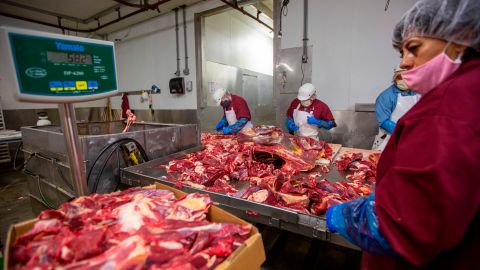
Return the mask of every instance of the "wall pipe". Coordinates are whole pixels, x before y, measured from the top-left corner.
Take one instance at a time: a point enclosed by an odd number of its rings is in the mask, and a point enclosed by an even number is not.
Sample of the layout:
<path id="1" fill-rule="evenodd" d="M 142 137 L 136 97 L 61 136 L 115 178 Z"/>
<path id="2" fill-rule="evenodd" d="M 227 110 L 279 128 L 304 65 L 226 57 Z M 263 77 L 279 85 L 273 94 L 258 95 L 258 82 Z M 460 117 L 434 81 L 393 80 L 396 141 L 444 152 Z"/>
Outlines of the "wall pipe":
<path id="1" fill-rule="evenodd" d="M 175 16 L 175 23 L 176 41 L 176 46 L 177 64 L 177 69 L 175 73 L 174 73 L 177 77 L 180 76 L 180 64 L 179 47 L 179 34 L 178 17 L 178 8 L 174 8 Z"/>
<path id="2" fill-rule="evenodd" d="M 308 61 L 308 47 L 307 49 L 308 41 L 308 0 L 304 0 L 304 27 L 303 40 L 302 38 L 303 44 L 303 50 L 302 61 L 303 63 L 307 63 Z"/>
<path id="3" fill-rule="evenodd" d="M 187 36 L 187 32 L 186 13 L 186 6 L 184 5 L 182 5 L 183 15 L 184 37 L 185 57 L 185 70 L 184 68 L 183 73 L 184 75 L 188 75 L 190 74 L 188 66 L 188 55 Z"/>
<path id="4" fill-rule="evenodd" d="M 236 1 L 235 0 L 235 4 L 233 4 L 226 0 L 222 0 L 220 1 L 226 4 L 236 10 L 239 11 L 245 15 L 260 23 L 261 24 L 272 31 L 273 31 L 273 28 L 268 25 L 262 21 L 258 19 L 254 16 L 244 10 L 243 7 L 239 7 Z"/>

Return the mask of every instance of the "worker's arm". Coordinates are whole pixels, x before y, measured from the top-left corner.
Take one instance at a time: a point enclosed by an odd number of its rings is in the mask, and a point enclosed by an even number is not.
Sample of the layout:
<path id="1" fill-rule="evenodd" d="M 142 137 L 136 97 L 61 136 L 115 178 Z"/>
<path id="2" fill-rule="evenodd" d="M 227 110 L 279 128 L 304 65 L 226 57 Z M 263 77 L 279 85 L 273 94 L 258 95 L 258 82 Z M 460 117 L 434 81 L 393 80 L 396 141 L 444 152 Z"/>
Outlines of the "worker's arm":
<path id="1" fill-rule="evenodd" d="M 249 119 L 247 118 L 239 118 L 235 124 L 223 128 L 223 133 L 226 134 L 236 134 L 241 130 L 242 130 L 244 126 L 248 123 Z"/>
<path id="2" fill-rule="evenodd" d="M 313 125 L 329 130 L 334 127 L 336 127 L 336 124 L 332 113 L 330 109 L 327 104 L 318 99 L 314 101 L 313 105 L 315 109 L 313 115 L 313 116 L 307 118 L 307 120 L 308 124 Z"/>
<path id="3" fill-rule="evenodd" d="M 382 154 L 381 159 L 394 160 L 394 163 L 387 167 L 378 166 L 377 177 L 381 176 L 376 187 L 375 207 L 378 218 L 380 231 L 394 250 L 412 264 L 420 266 L 427 264 L 446 250 L 450 250 L 461 242 L 480 208 L 480 190 L 478 186 L 478 172 L 480 152 L 480 134 L 469 123 L 446 116 L 435 116 L 428 119 L 410 119 L 399 123 L 387 147 Z"/>
<path id="4" fill-rule="evenodd" d="M 386 131 L 387 133 L 392 134 L 395 127 L 396 123 L 391 120 L 390 118 L 396 105 L 397 96 L 394 90 L 393 91 L 391 87 L 382 92 L 377 98 L 375 105 L 375 110 L 378 126 Z"/>
<path id="5" fill-rule="evenodd" d="M 289 118 L 293 119 L 293 113 L 296 108 L 297 108 L 300 103 L 300 101 L 299 100 L 295 98 L 291 103 L 288 109 L 287 108 L 286 117 Z"/>
<path id="6" fill-rule="evenodd" d="M 387 241 L 382 235 L 379 230 L 378 220 L 375 208 L 374 193 L 368 197 L 364 197 L 353 201 L 332 206 L 328 210 L 326 216 L 328 228 L 330 232 L 337 232 L 352 243 L 358 246 L 363 250 L 380 255 L 393 255 L 395 254 Z"/>
<path id="7" fill-rule="evenodd" d="M 316 125 L 322 128 L 324 128 L 328 130 L 336 126 L 336 124 L 334 120 L 324 120 L 318 119 L 312 116 L 311 116 L 307 118 L 307 120 L 308 124 L 312 125 Z"/>

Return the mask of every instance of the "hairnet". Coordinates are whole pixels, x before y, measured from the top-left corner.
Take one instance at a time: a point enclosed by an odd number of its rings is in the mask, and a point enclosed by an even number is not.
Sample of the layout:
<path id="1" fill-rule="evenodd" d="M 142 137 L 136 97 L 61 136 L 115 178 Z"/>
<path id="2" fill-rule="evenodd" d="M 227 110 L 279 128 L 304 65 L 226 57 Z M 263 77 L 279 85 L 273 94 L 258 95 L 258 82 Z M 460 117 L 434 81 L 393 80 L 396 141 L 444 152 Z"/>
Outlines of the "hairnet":
<path id="1" fill-rule="evenodd" d="M 420 0 L 414 4 L 414 6 L 404 14 L 400 21 L 395 27 L 393 35 L 393 47 L 400 49 L 404 40 L 414 36 L 420 36 L 436 38 L 467 46 L 480 51 L 480 0 Z"/>

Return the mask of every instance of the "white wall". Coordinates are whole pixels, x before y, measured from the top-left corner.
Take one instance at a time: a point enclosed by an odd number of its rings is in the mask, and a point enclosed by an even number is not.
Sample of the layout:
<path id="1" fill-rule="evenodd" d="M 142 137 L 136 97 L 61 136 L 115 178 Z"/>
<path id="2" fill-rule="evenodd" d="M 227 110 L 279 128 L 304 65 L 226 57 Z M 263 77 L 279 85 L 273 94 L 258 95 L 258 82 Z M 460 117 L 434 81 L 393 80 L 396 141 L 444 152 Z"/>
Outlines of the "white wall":
<path id="1" fill-rule="evenodd" d="M 4 46 L 3 41 L 0 40 L 0 94 L 2 107 L 4 110 L 27 109 L 57 108 L 57 104 L 46 104 L 19 102 L 14 95 L 14 83 L 12 75 L 10 71 L 10 64 L 5 60 L 6 58 L 7 49 L 2 46 Z M 14 19 L 2 16 L 0 16 L 0 25 L 7 26 L 12 26 L 29 29 L 48 32 L 62 34 L 61 30 L 56 28 Z M 105 99 L 94 101 L 74 104 L 77 107 L 104 107 L 106 103 Z"/>
<path id="2" fill-rule="evenodd" d="M 394 67 L 399 64 L 399 54 L 392 48 L 391 39 L 394 26 L 404 12 L 414 4 L 415 0 L 390 1 L 388 12 L 384 12 L 385 0 L 324 0 L 320 1 L 309 0 L 309 45 L 313 45 L 312 74 L 312 81 L 318 90 L 317 96 L 326 102 L 332 110 L 350 110 L 354 108 L 355 103 L 373 103 L 380 92 L 390 85 Z M 290 1 L 288 8 L 288 15 L 282 18 L 283 36 L 281 43 L 283 48 L 302 47 L 303 27 L 303 0 Z"/>
<path id="3" fill-rule="evenodd" d="M 116 54 L 119 83 L 119 90 L 125 92 L 151 88 L 151 84 L 156 84 L 161 90 L 161 94 L 153 94 L 153 109 L 197 109 L 197 94 L 195 57 L 194 14 L 217 7 L 222 4 L 219 0 L 202 2 L 187 8 L 187 33 L 189 64 L 190 75 L 186 76 L 182 72 L 185 66 L 183 23 L 182 13 L 179 9 L 179 20 L 180 64 L 181 76 L 185 77 L 185 81 L 192 81 L 193 91 L 188 92 L 184 95 L 174 95 L 170 94 L 168 86 L 170 78 L 175 77 L 176 65 L 175 26 L 174 11 L 166 14 L 115 33 L 109 35 L 109 40 L 122 39 L 122 41 L 116 43 Z M 148 103 L 141 103 L 139 95 L 129 95 L 130 107 L 134 109 L 148 109 Z M 120 108 L 121 101 L 120 97 L 116 97 L 111 99 L 113 108 Z"/>
<path id="4" fill-rule="evenodd" d="M 234 10 L 210 16 L 205 18 L 205 56 L 206 60 L 218 63 L 250 70 L 269 75 L 273 74 L 273 35 L 270 30 L 235 10 Z"/>

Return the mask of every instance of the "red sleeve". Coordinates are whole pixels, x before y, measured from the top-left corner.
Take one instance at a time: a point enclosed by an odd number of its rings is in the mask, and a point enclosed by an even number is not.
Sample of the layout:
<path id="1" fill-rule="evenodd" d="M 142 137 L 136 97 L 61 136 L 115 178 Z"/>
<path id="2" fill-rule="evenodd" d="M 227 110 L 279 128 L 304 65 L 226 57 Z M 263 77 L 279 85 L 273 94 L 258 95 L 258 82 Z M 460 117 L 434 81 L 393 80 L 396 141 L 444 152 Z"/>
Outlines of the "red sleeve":
<path id="1" fill-rule="evenodd" d="M 392 137 L 383 153 L 378 167 L 377 176 L 381 177 L 377 182 L 375 203 L 378 216 L 380 230 L 395 251 L 411 263 L 417 265 L 423 265 L 428 263 L 441 253 L 459 244 L 480 208 L 480 194 L 478 170 L 480 166 L 480 138 L 478 132 L 472 129 L 468 122 L 459 120 L 446 116 L 433 116 L 428 118 L 414 118 L 399 122 Z"/>
<path id="2" fill-rule="evenodd" d="M 332 120 L 333 121 L 335 120 L 332 113 L 327 105 L 323 102 L 317 99 L 316 99 L 314 104 L 315 108 L 314 113 L 313 113 L 315 118 L 322 120 L 328 121 Z"/>
<path id="3" fill-rule="evenodd" d="M 248 118 L 246 119 L 251 120 L 251 116 L 249 108 L 247 102 L 241 97 L 236 95 L 232 95 L 232 107 L 235 112 L 237 119 L 244 118 Z"/>
<path id="4" fill-rule="evenodd" d="M 296 97 L 291 103 L 290 106 L 287 111 L 286 116 L 293 119 L 293 111 L 296 109 L 300 102 Z"/>

